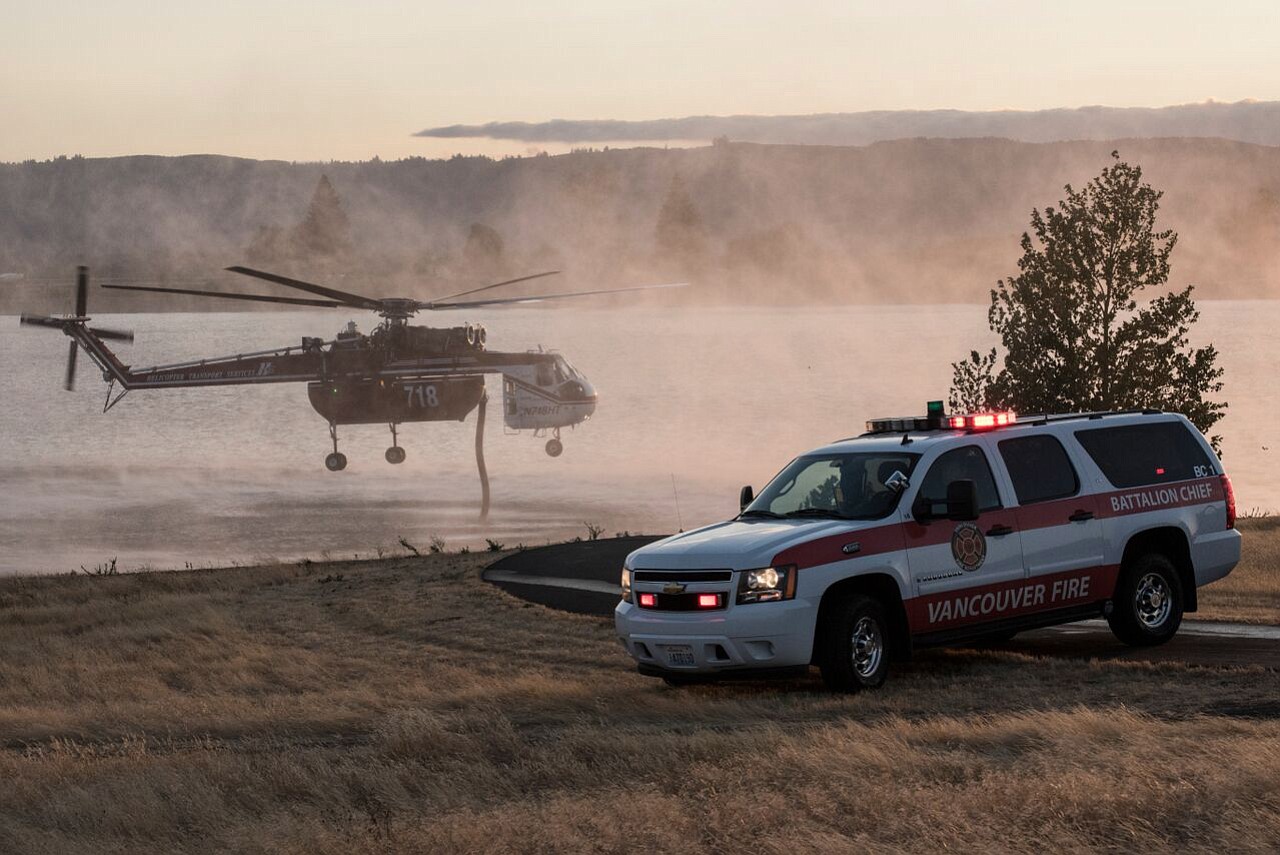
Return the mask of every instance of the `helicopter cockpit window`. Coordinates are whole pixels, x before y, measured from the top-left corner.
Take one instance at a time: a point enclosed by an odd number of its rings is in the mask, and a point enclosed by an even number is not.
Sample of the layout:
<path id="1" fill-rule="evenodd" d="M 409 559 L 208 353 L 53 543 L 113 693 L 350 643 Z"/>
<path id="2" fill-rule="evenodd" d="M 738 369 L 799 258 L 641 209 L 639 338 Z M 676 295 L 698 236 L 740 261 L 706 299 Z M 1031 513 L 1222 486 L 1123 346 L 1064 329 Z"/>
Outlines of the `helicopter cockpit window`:
<path id="1" fill-rule="evenodd" d="M 539 362 L 536 367 L 536 375 L 535 379 L 538 386 L 550 387 L 555 381 L 555 373 L 552 363 L 546 362 Z"/>
<path id="2" fill-rule="evenodd" d="M 552 368 L 554 376 L 554 380 L 557 385 L 562 384 L 572 379 L 580 379 L 579 373 L 562 356 L 556 356 L 552 364 Z"/>
<path id="3" fill-rule="evenodd" d="M 556 369 L 558 374 L 558 379 L 562 380 L 574 379 L 581 380 L 582 376 L 578 370 L 562 356 L 557 356 L 555 362 Z"/>

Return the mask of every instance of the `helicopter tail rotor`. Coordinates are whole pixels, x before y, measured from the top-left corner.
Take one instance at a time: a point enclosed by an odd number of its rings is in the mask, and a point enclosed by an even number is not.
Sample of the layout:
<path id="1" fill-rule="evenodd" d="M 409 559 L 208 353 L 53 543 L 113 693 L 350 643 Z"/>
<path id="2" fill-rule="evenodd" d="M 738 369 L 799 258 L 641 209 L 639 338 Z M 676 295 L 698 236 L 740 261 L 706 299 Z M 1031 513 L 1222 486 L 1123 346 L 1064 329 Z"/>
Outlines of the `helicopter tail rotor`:
<path id="1" fill-rule="evenodd" d="M 67 317 L 54 317 L 39 315 L 22 314 L 20 318 L 21 325 L 59 329 L 71 337 L 69 344 L 66 371 L 64 379 L 64 388 L 69 391 L 74 389 L 77 358 L 80 345 L 75 332 L 77 328 L 85 330 L 100 339 L 130 342 L 134 340 L 134 332 L 95 327 L 87 327 L 88 268 L 80 265 L 77 269 L 77 277 L 75 301 L 75 315 Z"/>

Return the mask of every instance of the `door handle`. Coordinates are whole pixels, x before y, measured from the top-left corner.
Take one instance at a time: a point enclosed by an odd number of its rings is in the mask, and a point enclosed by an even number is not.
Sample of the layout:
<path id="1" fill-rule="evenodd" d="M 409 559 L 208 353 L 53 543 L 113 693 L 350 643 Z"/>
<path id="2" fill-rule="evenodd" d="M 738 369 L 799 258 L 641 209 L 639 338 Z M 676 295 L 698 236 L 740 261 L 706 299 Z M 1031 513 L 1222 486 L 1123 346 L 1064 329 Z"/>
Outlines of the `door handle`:
<path id="1" fill-rule="evenodd" d="M 1013 533 L 1014 529 L 1010 526 L 1002 524 L 996 524 L 986 531 L 986 535 L 989 536 L 995 537 L 1007 535 Z"/>
<path id="2" fill-rule="evenodd" d="M 1086 521 L 1094 519 L 1095 514 L 1091 511 L 1081 509 L 1076 511 L 1070 515 L 1068 519 L 1073 522 Z"/>

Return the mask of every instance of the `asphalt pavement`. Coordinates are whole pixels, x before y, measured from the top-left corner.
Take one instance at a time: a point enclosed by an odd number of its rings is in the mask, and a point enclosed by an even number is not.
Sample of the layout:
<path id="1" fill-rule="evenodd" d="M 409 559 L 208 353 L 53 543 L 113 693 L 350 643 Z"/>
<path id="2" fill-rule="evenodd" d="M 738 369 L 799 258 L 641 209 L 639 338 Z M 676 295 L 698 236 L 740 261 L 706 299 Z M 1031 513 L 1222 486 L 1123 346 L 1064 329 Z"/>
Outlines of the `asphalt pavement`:
<path id="1" fill-rule="evenodd" d="M 1040 656 L 1156 662 L 1174 662 L 1210 666 L 1234 666 L 1257 665 L 1280 670 L 1280 627 L 1201 621 L 1188 615 L 1175 638 L 1162 646 L 1143 648 L 1128 647 L 1116 640 L 1103 620 L 1092 620 L 1022 633 L 999 648 Z M 660 538 L 653 535 L 586 541 L 523 550 L 498 560 L 485 570 L 483 578 L 515 596 L 550 607 L 577 613 L 610 618 L 619 598 L 619 578 L 624 559 L 631 551 Z"/>

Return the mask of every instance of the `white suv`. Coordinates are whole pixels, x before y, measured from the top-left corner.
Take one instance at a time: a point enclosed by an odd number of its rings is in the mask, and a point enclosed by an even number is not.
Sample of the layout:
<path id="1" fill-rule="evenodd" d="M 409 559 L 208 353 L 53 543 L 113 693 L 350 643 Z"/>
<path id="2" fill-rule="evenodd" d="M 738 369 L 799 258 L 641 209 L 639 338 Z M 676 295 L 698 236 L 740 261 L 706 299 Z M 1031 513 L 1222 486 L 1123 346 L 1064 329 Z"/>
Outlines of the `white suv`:
<path id="1" fill-rule="evenodd" d="M 1223 577 L 1238 563 L 1241 548 L 1230 481 L 1208 442 L 1183 416 L 1150 411 L 1017 417 L 1008 412 L 947 417 L 933 401 L 927 417 L 868 421 L 866 434 L 809 451 L 788 464 L 757 496 L 743 488 L 740 516 L 650 544 L 628 555 L 622 575 L 623 598 L 615 612 L 617 633 L 641 672 L 673 682 L 804 670 L 816 663 L 831 689 L 851 691 L 884 683 L 890 659 L 905 658 L 914 648 L 978 639 L 1008 639 L 1019 631 L 1104 615 L 1118 639 L 1133 645 L 1159 644 L 1174 636 L 1184 613 L 1197 610 L 1197 588 Z"/>

